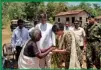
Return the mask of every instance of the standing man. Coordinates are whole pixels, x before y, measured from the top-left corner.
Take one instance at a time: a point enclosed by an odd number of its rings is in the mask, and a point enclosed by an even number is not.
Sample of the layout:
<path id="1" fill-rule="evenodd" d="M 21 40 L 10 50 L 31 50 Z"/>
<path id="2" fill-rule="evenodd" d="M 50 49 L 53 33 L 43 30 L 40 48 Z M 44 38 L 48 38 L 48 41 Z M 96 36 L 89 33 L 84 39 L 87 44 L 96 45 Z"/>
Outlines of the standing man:
<path id="1" fill-rule="evenodd" d="M 18 24 L 17 28 L 13 31 L 11 42 L 12 46 L 16 49 L 17 53 L 16 54 L 16 59 L 18 62 L 19 55 L 23 45 L 24 45 L 26 41 L 30 38 L 29 35 L 28 29 L 26 29 L 23 25 L 24 21 L 20 19 L 17 21 L 17 26 Z"/>
<path id="2" fill-rule="evenodd" d="M 76 40 L 79 46 L 82 51 L 82 56 L 83 58 L 84 45 L 85 36 L 86 36 L 84 29 L 81 27 L 79 26 L 81 25 L 79 20 L 75 20 L 74 24 L 74 28 L 73 31 L 76 38 Z M 81 66 L 82 68 L 82 64 L 81 62 Z M 82 59 L 82 61 L 83 61 L 83 60 Z"/>
<path id="3" fill-rule="evenodd" d="M 40 23 L 36 25 L 36 28 L 39 28 L 42 34 L 42 37 L 38 43 L 38 45 L 40 47 L 40 49 L 45 49 L 50 47 L 55 46 L 55 35 L 52 33 L 52 24 L 49 23 L 47 23 L 47 17 L 46 14 L 43 13 L 43 14 L 40 15 Z M 51 53 L 48 54 L 45 58 L 40 59 L 40 61 L 39 61 L 39 66 L 40 66 L 40 68 L 50 68 L 51 65 Z M 31 31 L 31 29 L 29 31 Z M 32 28 L 33 29 L 33 28 Z"/>
<path id="4" fill-rule="evenodd" d="M 101 65 L 100 67 L 101 62 L 100 64 L 101 49 L 101 24 L 99 24 L 95 21 L 94 16 L 90 16 L 88 19 L 89 23 L 87 26 L 86 32 L 87 30 L 86 34 L 87 32 L 87 68 L 93 68 L 93 65 L 95 65 L 97 69 L 100 69 Z"/>

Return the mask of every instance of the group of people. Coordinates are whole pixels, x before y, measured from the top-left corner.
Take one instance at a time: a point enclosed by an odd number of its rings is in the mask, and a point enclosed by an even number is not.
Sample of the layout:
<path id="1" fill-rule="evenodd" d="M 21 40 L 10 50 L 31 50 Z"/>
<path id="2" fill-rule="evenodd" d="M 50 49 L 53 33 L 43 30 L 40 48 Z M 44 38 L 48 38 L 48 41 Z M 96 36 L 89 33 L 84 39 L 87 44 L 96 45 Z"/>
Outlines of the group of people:
<path id="1" fill-rule="evenodd" d="M 29 30 L 26 29 L 23 25 L 23 20 L 19 19 L 17 23 L 18 23 L 18 27 L 13 31 L 11 42 L 12 46 L 15 48 L 17 52 L 16 57 L 17 62 L 18 60 L 18 68 L 22 69 L 22 68 L 26 69 L 31 68 L 31 69 L 36 68 L 38 69 L 43 68 L 51 68 L 51 64 L 53 57 L 51 56 L 55 56 L 56 57 L 54 62 L 57 61 L 56 65 L 58 66 L 63 63 L 65 64 L 65 68 L 68 69 L 68 68 L 73 69 L 78 68 L 82 68 L 82 63 L 83 55 L 84 51 L 86 51 L 87 63 L 87 68 L 93 68 L 93 64 L 94 66 L 95 64 L 98 69 L 101 67 L 100 63 L 101 39 L 101 25 L 100 25 L 93 19 L 95 18 L 91 16 L 88 18 L 89 24 L 87 24 L 87 28 L 85 28 L 85 30 L 81 27 L 79 26 L 81 25 L 79 20 L 75 20 L 74 25 L 73 27 L 72 25 L 72 30 L 69 26 L 67 31 L 64 28 L 64 24 L 60 22 L 57 22 L 53 24 L 53 25 L 47 22 L 47 18 L 46 14 L 42 13 L 40 16 L 40 23 L 39 23 L 34 27 Z M 85 50 L 84 44 L 84 40 L 87 40 L 87 45 Z"/>

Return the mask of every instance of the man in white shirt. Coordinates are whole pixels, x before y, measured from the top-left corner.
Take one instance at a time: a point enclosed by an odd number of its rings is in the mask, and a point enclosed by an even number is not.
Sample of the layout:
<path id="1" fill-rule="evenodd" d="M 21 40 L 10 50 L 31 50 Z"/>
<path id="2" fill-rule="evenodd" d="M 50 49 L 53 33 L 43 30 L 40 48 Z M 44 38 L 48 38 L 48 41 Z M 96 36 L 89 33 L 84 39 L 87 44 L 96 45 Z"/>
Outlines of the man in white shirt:
<path id="1" fill-rule="evenodd" d="M 37 46 L 41 48 L 39 49 L 45 49 L 50 47 L 55 46 L 55 36 L 53 32 L 52 34 L 52 24 L 46 22 L 47 20 L 46 14 L 41 14 L 40 17 L 40 23 L 36 25 L 37 26 L 35 27 L 40 29 L 42 34 L 42 38 L 40 40 L 37 45 L 39 45 Z M 41 65 L 39 65 L 41 69 L 42 68 L 50 68 L 51 64 L 51 53 L 50 53 L 44 58 L 40 59 L 39 63 L 40 62 L 39 64 Z M 28 31 L 32 31 L 30 30 L 34 28 L 34 27 L 32 28 Z"/>
<path id="2" fill-rule="evenodd" d="M 79 46 L 83 49 L 84 45 L 84 40 L 86 35 L 84 29 L 83 28 L 78 25 L 80 25 L 79 20 L 76 20 L 74 23 L 74 27 L 73 31 L 78 42 Z"/>
<path id="3" fill-rule="evenodd" d="M 23 45 L 24 45 L 26 41 L 30 38 L 29 35 L 28 29 L 26 29 L 23 25 L 24 21 L 20 19 L 17 21 L 17 23 L 18 27 L 13 31 L 11 42 L 12 46 L 16 49 L 17 53 L 16 54 L 16 59 L 18 62 L 18 58 Z"/>
<path id="4" fill-rule="evenodd" d="M 80 26 L 79 20 L 75 20 L 74 25 L 74 27 L 72 31 L 73 31 L 77 42 L 80 47 L 82 51 L 82 55 L 83 54 L 84 48 L 84 40 L 86 35 L 84 29 L 81 27 Z M 81 63 L 81 65 L 82 65 L 82 64 Z"/>

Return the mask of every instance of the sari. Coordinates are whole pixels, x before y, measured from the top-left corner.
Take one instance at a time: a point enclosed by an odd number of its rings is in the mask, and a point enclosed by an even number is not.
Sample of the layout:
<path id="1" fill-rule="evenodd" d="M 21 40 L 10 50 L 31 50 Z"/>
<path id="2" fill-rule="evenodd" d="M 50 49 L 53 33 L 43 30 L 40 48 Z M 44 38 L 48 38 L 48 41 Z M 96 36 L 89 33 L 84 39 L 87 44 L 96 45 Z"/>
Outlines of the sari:
<path id="1" fill-rule="evenodd" d="M 23 54 L 24 50 L 25 47 L 28 42 L 26 42 L 25 45 L 24 45 L 22 50 L 21 51 L 18 62 L 18 68 L 21 69 L 40 69 L 39 64 L 39 58 L 37 57 L 30 57 L 26 56 Z"/>
<path id="2" fill-rule="evenodd" d="M 65 54 L 55 53 L 53 55 L 53 59 L 52 57 L 54 64 L 56 64 L 58 67 L 61 63 L 65 63 L 65 68 L 74 69 L 78 69 L 79 68 L 80 70 L 81 66 L 80 67 L 81 63 L 82 57 L 81 51 L 82 52 L 76 40 L 74 33 L 71 31 L 64 31 L 64 34 L 61 36 L 57 38 L 56 39 L 56 44 L 57 48 L 61 50 L 65 49 L 67 52 Z"/>

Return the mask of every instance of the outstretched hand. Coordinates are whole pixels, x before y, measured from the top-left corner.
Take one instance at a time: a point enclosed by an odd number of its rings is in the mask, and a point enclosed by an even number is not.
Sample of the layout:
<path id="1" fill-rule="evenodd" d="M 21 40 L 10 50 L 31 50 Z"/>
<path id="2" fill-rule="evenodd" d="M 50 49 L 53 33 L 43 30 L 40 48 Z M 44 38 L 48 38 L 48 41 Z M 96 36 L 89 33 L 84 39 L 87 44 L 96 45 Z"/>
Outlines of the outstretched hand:
<path id="1" fill-rule="evenodd" d="M 54 53 L 66 53 L 66 52 L 65 48 L 64 50 L 56 49 L 51 51 Z"/>
<path id="2" fill-rule="evenodd" d="M 55 50 L 57 48 L 55 47 L 51 47 L 51 51 Z"/>

